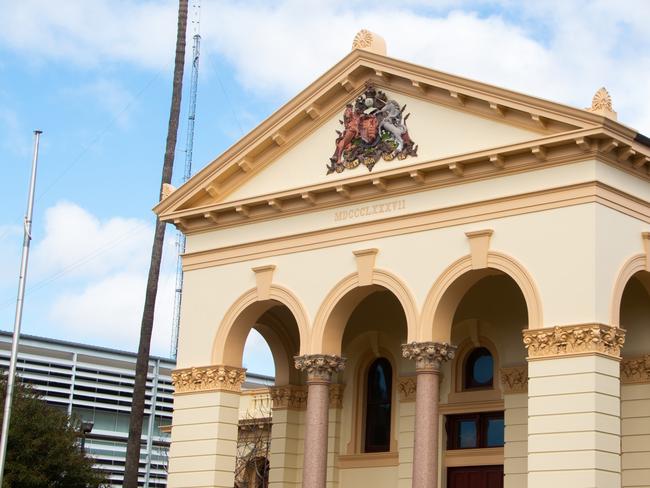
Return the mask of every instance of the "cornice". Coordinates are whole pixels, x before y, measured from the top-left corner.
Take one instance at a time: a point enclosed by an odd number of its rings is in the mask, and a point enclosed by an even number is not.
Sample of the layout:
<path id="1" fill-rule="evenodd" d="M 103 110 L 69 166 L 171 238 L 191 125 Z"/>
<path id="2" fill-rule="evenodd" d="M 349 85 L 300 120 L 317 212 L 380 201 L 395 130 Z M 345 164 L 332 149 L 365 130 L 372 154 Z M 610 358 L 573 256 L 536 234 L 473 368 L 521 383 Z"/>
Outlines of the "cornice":
<path id="1" fill-rule="evenodd" d="M 617 359 L 620 358 L 620 352 L 625 340 L 625 330 L 602 324 L 578 324 L 580 325 L 558 326 L 550 328 L 528 329 L 523 331 L 523 341 L 528 354 L 528 360 L 555 358 L 565 356 L 569 356 L 599 354 Z"/>
<path id="2" fill-rule="evenodd" d="M 192 393 L 211 391 L 219 391 L 240 392 L 246 377 L 245 373 L 246 369 L 221 365 L 223 366 L 215 366 L 197 367 L 175 370 L 171 373 L 175 394 Z"/>
<path id="3" fill-rule="evenodd" d="M 602 128 L 583 129 L 521 143 L 484 150 L 372 173 L 350 178 L 223 203 L 216 203 L 183 210 L 161 212 L 161 218 L 176 225 L 187 234 L 236 226 L 365 202 L 488 179 L 591 159 L 597 159 L 650 182 L 650 149 L 614 131 Z"/>
<path id="4" fill-rule="evenodd" d="M 268 257 L 381 238 L 488 220 L 498 219 L 516 215 L 590 203 L 597 203 L 650 224 L 650 206 L 644 201 L 599 182 L 587 182 L 494 199 L 486 200 L 363 222 L 351 221 L 350 224 L 287 235 L 211 249 L 187 253 L 183 257 L 183 267 L 184 271 Z"/>

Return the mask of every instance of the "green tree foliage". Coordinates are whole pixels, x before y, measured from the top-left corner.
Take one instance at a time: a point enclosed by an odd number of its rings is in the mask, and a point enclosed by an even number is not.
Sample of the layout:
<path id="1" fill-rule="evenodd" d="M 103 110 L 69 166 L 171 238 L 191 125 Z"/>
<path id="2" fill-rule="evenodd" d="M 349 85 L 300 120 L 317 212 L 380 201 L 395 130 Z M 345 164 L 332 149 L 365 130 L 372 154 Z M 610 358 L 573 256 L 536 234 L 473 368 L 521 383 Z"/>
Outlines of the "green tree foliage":
<path id="1" fill-rule="evenodd" d="M 65 411 L 47 404 L 34 389 L 17 381 L 14 388 L 3 488 L 97 488 L 106 486 L 104 477 L 98 472 L 92 469 L 93 461 L 82 452 L 80 446 L 80 420 L 69 417 Z M 0 392 L 1 400 L 0 419 L 3 413 L 7 384 L 7 379 L 4 375 L 0 380 Z"/>

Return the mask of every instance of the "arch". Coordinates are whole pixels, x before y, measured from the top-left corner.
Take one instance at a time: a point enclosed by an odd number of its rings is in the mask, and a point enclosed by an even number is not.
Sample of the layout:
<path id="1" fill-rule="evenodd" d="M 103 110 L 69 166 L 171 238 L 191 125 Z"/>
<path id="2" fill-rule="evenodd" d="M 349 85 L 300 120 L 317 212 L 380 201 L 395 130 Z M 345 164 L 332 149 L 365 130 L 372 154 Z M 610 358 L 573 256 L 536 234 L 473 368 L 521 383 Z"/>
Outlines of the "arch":
<path id="1" fill-rule="evenodd" d="M 276 385 L 287 384 L 293 369 L 290 364 L 291 355 L 297 351 L 292 349 L 293 344 L 289 333 L 274 325 L 274 319 L 259 320 L 263 315 L 277 305 L 284 305 L 292 315 L 297 325 L 298 338 L 300 354 L 304 354 L 304 349 L 309 345 L 309 320 L 304 307 L 295 295 L 289 290 L 281 286 L 272 284 L 269 293 L 269 298 L 264 300 L 259 299 L 257 288 L 251 289 L 244 293 L 233 303 L 224 316 L 216 332 L 212 349 L 212 358 L 213 364 L 223 364 L 237 367 L 241 367 L 244 347 L 250 329 L 254 327 L 262 335 L 269 345 L 276 365 Z"/>
<path id="2" fill-rule="evenodd" d="M 647 256 L 644 254 L 638 254 L 628 259 L 623 265 L 613 286 L 610 309 L 610 324 L 616 327 L 620 327 L 620 319 L 621 305 L 624 291 L 630 279 L 635 275 L 639 276 L 639 279 L 650 295 L 650 273 L 647 268 Z"/>
<path id="3" fill-rule="evenodd" d="M 408 340 L 415 340 L 417 328 L 417 307 L 412 294 L 401 280 L 388 271 L 375 269 L 372 274 L 372 280 L 370 285 L 360 286 L 358 273 L 351 274 L 339 281 L 328 294 L 318 310 L 314 324 L 311 340 L 311 353 L 316 354 L 322 353 L 340 355 L 344 329 L 348 319 L 355 308 L 363 299 L 380 288 L 384 288 L 393 293 L 400 303 L 406 318 Z"/>
<path id="4" fill-rule="evenodd" d="M 500 271 L 508 275 L 517 284 L 523 295 L 527 306 L 528 320 L 528 328 L 534 329 L 543 327 L 542 306 L 538 290 L 532 278 L 525 268 L 513 258 L 499 252 L 489 251 L 488 256 L 488 267 L 473 271 L 471 255 L 463 257 L 454 262 L 440 275 L 429 292 L 424 305 L 418 328 L 418 340 L 423 341 L 449 342 L 453 317 L 457 307 L 466 292 L 481 279 L 492 274 L 496 271 Z"/>

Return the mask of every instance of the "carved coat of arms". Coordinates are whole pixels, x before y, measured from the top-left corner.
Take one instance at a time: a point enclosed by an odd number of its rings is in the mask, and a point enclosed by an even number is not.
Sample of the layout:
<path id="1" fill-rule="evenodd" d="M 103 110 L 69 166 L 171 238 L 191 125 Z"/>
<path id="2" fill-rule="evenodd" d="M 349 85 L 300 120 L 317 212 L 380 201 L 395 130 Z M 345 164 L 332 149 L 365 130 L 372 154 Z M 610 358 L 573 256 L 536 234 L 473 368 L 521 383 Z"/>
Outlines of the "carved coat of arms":
<path id="1" fill-rule="evenodd" d="M 395 158 L 402 160 L 409 156 L 417 156 L 417 146 L 409 136 L 406 121 L 410 114 L 403 115 L 407 105 L 401 106 L 394 99 L 389 99 L 383 91 L 375 89 L 372 85 L 367 85 L 366 89 L 362 95 L 357 98 L 354 104 L 347 104 L 341 122 L 343 126 L 343 131 L 337 131 L 336 149 L 327 166 L 327 175 L 335 172 L 339 173 L 347 169 L 352 169 L 362 164 L 370 171 L 379 160 L 391 161 Z"/>

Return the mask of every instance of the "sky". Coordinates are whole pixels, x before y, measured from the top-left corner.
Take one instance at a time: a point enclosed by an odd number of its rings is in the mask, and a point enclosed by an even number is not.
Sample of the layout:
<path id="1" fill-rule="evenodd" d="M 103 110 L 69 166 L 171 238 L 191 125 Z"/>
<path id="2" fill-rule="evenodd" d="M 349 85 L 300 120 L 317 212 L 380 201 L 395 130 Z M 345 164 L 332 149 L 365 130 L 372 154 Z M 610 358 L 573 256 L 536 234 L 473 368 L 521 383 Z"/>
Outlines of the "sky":
<path id="1" fill-rule="evenodd" d="M 0 329 L 13 329 L 18 276 L 34 129 L 42 129 L 32 244 L 22 331 L 30 334 L 136 351 L 155 218 L 150 208 L 157 202 L 169 110 L 176 29 L 177 2 L 166 0 L 20 0 L 0 0 L 0 166 L 3 175 L 0 211 Z M 404 0 L 400 1 L 316 0 L 240 1 L 202 0 L 199 8 L 190 8 L 185 86 L 174 181 L 181 182 L 185 153 L 191 42 L 199 18 L 202 41 L 193 163 L 194 171 L 202 168 L 346 55 L 356 32 L 365 27 L 386 39 L 389 56 L 581 108 L 589 106 L 594 92 L 603 85 L 609 90 L 620 122 L 650 136 L 650 32 L 647 28 L 650 6 L 647 0 L 491 0 Z M 167 357 L 170 353 L 176 257 L 175 228 L 168 227 L 151 353 Z M 261 336 L 250 333 L 243 364 L 254 372 L 273 374 L 272 358 Z"/>

